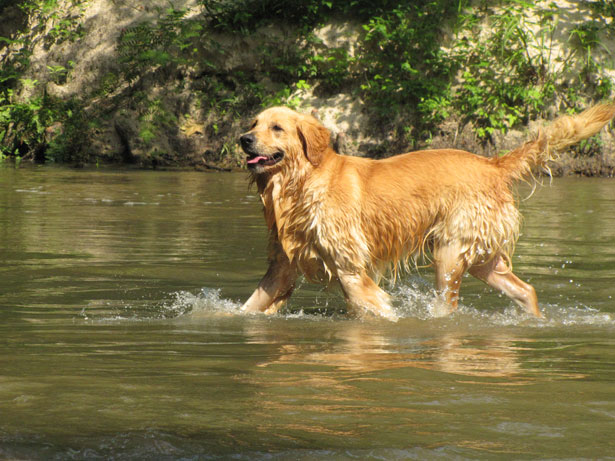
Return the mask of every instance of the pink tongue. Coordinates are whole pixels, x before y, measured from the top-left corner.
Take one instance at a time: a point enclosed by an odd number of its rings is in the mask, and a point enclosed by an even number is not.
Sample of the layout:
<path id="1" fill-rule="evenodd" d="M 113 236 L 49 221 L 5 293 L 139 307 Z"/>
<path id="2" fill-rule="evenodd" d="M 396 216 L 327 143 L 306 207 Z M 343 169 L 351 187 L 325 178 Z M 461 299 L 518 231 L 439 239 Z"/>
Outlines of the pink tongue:
<path id="1" fill-rule="evenodd" d="M 250 164 L 258 163 L 261 160 L 267 160 L 267 157 L 262 156 L 258 156 L 247 160 L 247 163 Z"/>

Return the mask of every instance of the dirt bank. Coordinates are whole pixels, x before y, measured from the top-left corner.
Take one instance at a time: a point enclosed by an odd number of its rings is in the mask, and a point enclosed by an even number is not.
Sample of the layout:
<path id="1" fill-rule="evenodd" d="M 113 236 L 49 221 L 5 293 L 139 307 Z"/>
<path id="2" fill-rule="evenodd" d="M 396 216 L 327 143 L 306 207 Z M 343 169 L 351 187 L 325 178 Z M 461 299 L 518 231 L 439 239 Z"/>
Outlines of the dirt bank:
<path id="1" fill-rule="evenodd" d="M 30 1 L 28 10 L 0 1 L 0 31 L 8 38 L 0 42 L 0 145 L 0 157 L 18 156 L 25 160 L 81 164 L 114 163 L 148 167 L 242 168 L 243 158 L 236 139 L 259 109 L 280 103 L 305 112 L 314 112 L 332 132 L 332 141 L 343 154 L 382 157 L 417 149 L 451 147 L 491 156 L 517 147 L 558 113 L 577 110 L 610 94 L 615 75 L 609 49 L 613 48 L 612 18 L 596 11 L 591 1 L 562 0 L 530 8 L 477 6 L 448 10 L 446 18 L 433 18 L 404 5 L 388 11 L 351 14 L 343 8 L 313 1 L 307 10 L 287 11 L 248 9 L 246 2 L 179 0 L 128 1 L 99 0 Z M 615 145 L 612 131 L 606 129 L 599 137 L 562 156 L 553 167 L 553 173 L 612 176 L 615 169 Z M 421 37 L 410 33 L 419 20 L 436 22 L 441 31 L 438 45 L 414 54 L 413 45 Z M 590 39 L 601 42 L 587 54 L 575 41 Z M 517 42 L 510 41 L 514 33 L 501 35 L 516 24 Z M 430 66 L 447 68 L 435 77 Z M 501 49 L 488 47 L 496 40 L 503 40 Z"/>

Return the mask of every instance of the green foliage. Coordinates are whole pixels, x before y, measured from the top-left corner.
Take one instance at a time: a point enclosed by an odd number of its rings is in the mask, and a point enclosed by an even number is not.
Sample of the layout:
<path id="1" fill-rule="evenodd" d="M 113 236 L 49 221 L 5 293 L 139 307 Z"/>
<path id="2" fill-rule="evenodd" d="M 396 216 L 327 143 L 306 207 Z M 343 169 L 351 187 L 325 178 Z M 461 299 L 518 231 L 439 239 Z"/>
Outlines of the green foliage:
<path id="1" fill-rule="evenodd" d="M 339 10 L 340 6 L 335 4 L 346 2 L 335 2 L 328 0 L 238 0 L 230 2 L 226 0 L 201 0 L 202 5 L 211 21 L 212 26 L 219 30 L 229 31 L 233 30 L 245 35 L 251 34 L 260 27 L 270 24 L 275 21 L 276 23 L 297 26 L 304 32 L 309 31 L 331 13 L 334 9 Z M 344 10 L 348 10 L 350 6 L 359 2 L 350 1 Z"/>
<path id="2" fill-rule="evenodd" d="M 602 49 L 611 55 L 611 50 L 607 49 L 603 44 L 601 40 L 601 34 L 603 28 L 597 23 L 590 23 L 579 24 L 571 32 L 571 44 L 575 46 L 577 51 L 584 53 L 584 64 L 581 73 L 582 83 L 591 91 L 595 93 L 597 98 L 604 99 L 610 97 L 613 90 L 613 82 L 606 73 L 601 59 L 597 59 L 595 51 Z M 615 11 L 615 2 L 606 2 L 595 2 L 601 4 L 601 9 L 612 8 L 610 15 Z"/>
<path id="3" fill-rule="evenodd" d="M 539 33 L 533 33 L 535 24 L 529 24 L 522 11 L 532 5 L 522 1 L 516 1 L 502 8 L 502 13 L 490 18 L 489 36 L 475 44 L 468 36 L 479 32 L 474 25 L 477 21 L 476 15 L 461 16 L 460 21 L 461 38 L 457 41 L 453 50 L 453 57 L 460 63 L 464 62 L 461 85 L 455 95 L 454 106 L 466 119 L 472 118 L 478 137 L 486 139 L 496 131 L 504 131 L 539 115 L 546 105 L 551 102 L 555 91 L 554 80 L 555 75 L 550 70 L 550 42 L 554 29 L 553 18 L 544 12 L 539 18 Z"/>
<path id="4" fill-rule="evenodd" d="M 44 95 L 32 97 L 22 101 L 15 100 L 13 90 L 8 89 L 4 94 L 0 94 L 0 157 L 30 158 L 38 161 L 77 162 L 89 148 L 88 133 L 90 129 L 88 125 L 87 117 L 83 112 L 80 102 L 73 100 L 64 101 Z M 35 81 L 23 80 L 22 85 L 36 85 Z"/>
<path id="5" fill-rule="evenodd" d="M 297 105 L 297 82 L 305 82 L 315 91 L 334 93 L 341 88 L 350 89 L 363 99 L 375 125 L 386 131 L 398 133 L 403 143 L 412 138 L 429 139 L 439 123 L 451 116 L 472 124 L 478 138 L 488 141 L 495 132 L 504 132 L 545 114 L 546 109 L 557 102 L 573 108 L 585 92 L 597 99 L 609 98 L 613 90 L 612 81 L 592 52 L 601 45 L 600 35 L 605 27 L 603 20 L 585 23 L 570 31 L 571 43 L 569 54 L 563 58 L 554 58 L 551 51 L 560 12 L 552 3 L 513 0 L 471 5 L 464 0 L 453 2 L 445 0 L 350 2 L 325 2 L 318 0 L 303 0 L 290 6 L 285 0 L 254 2 L 245 0 L 236 2 L 206 2 L 215 27 L 230 34 L 234 29 L 247 36 L 281 18 L 288 24 L 297 24 L 297 39 L 274 42 L 260 50 L 262 68 L 254 69 L 262 74 L 248 81 L 238 73 L 231 76 L 234 87 L 249 88 L 250 100 L 260 100 L 260 105 L 280 104 Z M 356 52 L 351 56 L 345 48 L 327 48 L 313 33 L 314 27 L 338 16 L 362 26 L 363 32 L 357 39 Z M 584 60 L 580 83 L 565 80 L 569 63 Z M 595 10 L 611 12 L 612 0 L 588 1 Z M 280 86 L 274 91 L 257 88 L 263 77 L 276 82 Z M 453 30 L 452 37 L 444 41 L 443 29 Z M 241 107 L 240 102 L 235 99 L 234 107 Z"/>
<path id="6" fill-rule="evenodd" d="M 598 15 L 605 18 L 615 18 L 615 1 L 611 0 L 587 0 L 587 2 L 594 12 Z M 611 20 L 609 27 L 613 28 L 615 26 Z"/>
<path id="7" fill-rule="evenodd" d="M 603 37 L 615 33 L 615 13 L 614 0 L 580 0 L 595 13 L 595 20 L 588 20 L 562 32 L 558 19 L 563 11 L 549 1 L 509 0 L 492 1 L 482 0 L 347 0 L 200 0 L 201 14 L 195 15 L 173 6 L 158 9 L 156 19 L 134 24 L 121 32 L 117 42 L 120 66 L 101 75 L 97 86 L 84 98 L 98 98 L 109 115 L 126 106 L 136 118 L 139 141 L 156 151 L 156 139 L 178 130 L 178 117 L 189 109 L 177 106 L 177 94 L 190 94 L 192 107 L 198 107 L 204 118 L 217 121 L 208 129 L 220 139 L 233 127 L 261 108 L 276 104 L 300 108 L 304 92 L 328 97 L 342 90 L 362 99 L 374 128 L 398 143 L 428 142 L 446 118 L 471 123 L 477 137 L 487 143 L 496 132 L 504 132 L 543 115 L 554 105 L 572 110 L 589 99 L 611 98 L 614 84 L 606 69 L 613 64 L 603 60 Z M 0 38 L 13 52 L 0 68 L 0 155 L 37 156 L 59 161 L 76 161 L 88 151 L 87 134 L 93 130 L 79 100 L 59 101 L 45 95 L 41 84 L 24 78 L 33 45 L 27 32 L 14 39 Z M 78 18 L 62 15 L 59 0 L 22 0 L 20 7 L 47 25 L 46 46 L 82 37 L 85 32 Z M 359 33 L 335 46 L 326 45 L 314 30 L 329 22 L 350 24 Z M 60 85 L 71 81 L 74 62 L 57 62 L 47 68 L 50 81 Z M 246 62 L 227 64 L 236 50 L 218 42 L 220 35 L 251 48 Z M 569 37 L 566 56 L 554 58 L 552 51 L 556 35 Z M 220 160 L 236 155 L 222 140 L 217 147 Z M 567 73 L 572 68 L 579 70 L 577 81 Z M 85 6 L 85 0 L 69 0 L 73 6 Z M 61 125 L 62 129 L 52 135 L 49 128 Z"/>
<path id="8" fill-rule="evenodd" d="M 80 156 L 88 149 L 86 118 L 82 113 L 80 104 L 74 100 L 60 100 L 49 96 L 39 88 L 39 81 L 22 77 L 28 68 L 33 46 L 33 31 L 29 31 L 14 39 L 2 38 L 3 42 L 13 47 L 13 52 L 6 57 L 0 68 L 0 158 L 13 157 L 17 159 L 30 158 L 39 161 L 78 161 Z M 40 26 L 51 23 L 51 30 L 44 40 L 47 46 L 67 40 L 76 40 L 84 34 L 77 17 L 66 18 L 61 16 L 58 7 L 58 0 L 24 0 L 18 6 L 29 14 L 37 17 Z M 61 85 L 66 82 L 75 63 L 69 60 L 65 66 L 61 65 L 47 66 L 51 81 Z M 83 6 L 86 0 L 70 0 L 73 6 Z"/>
<path id="9" fill-rule="evenodd" d="M 198 50 L 196 43 L 201 34 L 204 25 L 197 19 L 185 19 L 186 9 L 176 9 L 171 7 L 163 11 L 159 9 L 159 18 L 154 24 L 142 23 L 123 31 L 119 39 L 118 48 L 121 60 L 124 77 L 129 81 L 133 81 L 154 67 L 160 69 L 168 71 L 195 61 Z"/>
<path id="10" fill-rule="evenodd" d="M 72 99 L 67 101 L 53 100 L 52 122 L 47 129 L 43 154 L 46 161 L 65 163 L 79 163 L 89 156 L 90 152 L 91 133 L 95 124 L 84 110 L 81 101 Z"/>
<path id="11" fill-rule="evenodd" d="M 146 145 L 151 144 L 153 140 L 157 138 L 164 128 L 170 126 L 176 126 L 178 122 L 176 117 L 173 114 L 166 110 L 165 106 L 160 98 L 152 98 L 140 92 L 141 105 L 144 109 L 139 118 L 139 136 Z"/>
<path id="12" fill-rule="evenodd" d="M 401 2 L 385 13 L 371 18 L 363 27 L 365 31 L 357 60 L 361 71 L 360 80 L 366 82 L 361 85 L 361 94 L 378 115 L 378 119 L 387 125 L 397 122 L 400 117 L 406 118 L 415 110 L 419 116 L 416 122 L 420 129 L 437 123 L 447 116 L 450 98 L 451 79 L 456 69 L 456 62 L 447 57 L 441 46 L 441 26 L 451 19 L 457 11 L 455 3 L 444 0 L 423 0 L 415 2 Z"/>

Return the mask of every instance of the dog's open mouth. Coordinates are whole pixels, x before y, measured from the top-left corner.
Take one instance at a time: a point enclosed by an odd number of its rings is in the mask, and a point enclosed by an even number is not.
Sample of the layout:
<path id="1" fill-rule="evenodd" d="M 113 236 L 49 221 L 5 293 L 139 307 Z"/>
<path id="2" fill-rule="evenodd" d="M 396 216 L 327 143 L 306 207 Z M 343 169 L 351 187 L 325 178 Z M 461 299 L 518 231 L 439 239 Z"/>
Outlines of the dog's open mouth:
<path id="1" fill-rule="evenodd" d="M 283 152 L 278 152 L 271 156 L 267 156 L 255 154 L 249 154 L 247 158 L 247 164 L 248 168 L 259 166 L 271 166 L 276 164 L 282 160 L 284 156 Z"/>

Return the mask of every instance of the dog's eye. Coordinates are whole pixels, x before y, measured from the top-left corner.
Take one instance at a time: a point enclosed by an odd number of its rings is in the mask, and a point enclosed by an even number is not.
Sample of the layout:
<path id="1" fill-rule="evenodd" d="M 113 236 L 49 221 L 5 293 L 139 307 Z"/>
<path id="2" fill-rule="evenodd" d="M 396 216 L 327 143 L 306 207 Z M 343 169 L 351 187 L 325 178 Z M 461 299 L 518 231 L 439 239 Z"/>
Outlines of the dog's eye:
<path id="1" fill-rule="evenodd" d="M 274 131 L 278 132 L 282 132 L 284 131 L 279 125 L 275 124 L 276 125 L 273 125 L 271 129 Z"/>
<path id="2" fill-rule="evenodd" d="M 257 123 L 257 121 L 254 121 L 250 127 L 250 130 L 254 129 L 256 127 Z"/>

